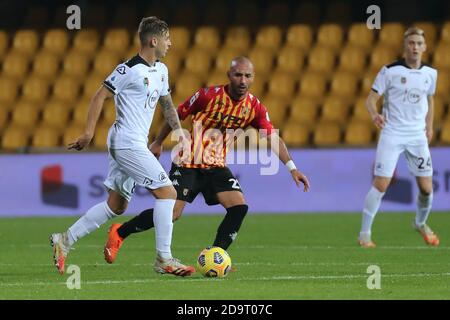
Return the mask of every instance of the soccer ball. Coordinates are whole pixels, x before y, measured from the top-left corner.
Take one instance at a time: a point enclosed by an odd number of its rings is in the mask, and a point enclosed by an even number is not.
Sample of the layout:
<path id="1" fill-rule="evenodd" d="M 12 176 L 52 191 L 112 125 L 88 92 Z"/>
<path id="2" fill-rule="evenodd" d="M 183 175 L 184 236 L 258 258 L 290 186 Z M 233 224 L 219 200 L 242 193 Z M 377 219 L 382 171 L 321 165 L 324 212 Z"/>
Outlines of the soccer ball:
<path id="1" fill-rule="evenodd" d="M 200 273 L 206 277 L 225 277 L 229 272 L 231 268 L 231 259 L 229 255 L 226 251 L 219 247 L 214 246 L 210 246 L 202 250 L 198 257 L 197 262 L 198 269 Z"/>

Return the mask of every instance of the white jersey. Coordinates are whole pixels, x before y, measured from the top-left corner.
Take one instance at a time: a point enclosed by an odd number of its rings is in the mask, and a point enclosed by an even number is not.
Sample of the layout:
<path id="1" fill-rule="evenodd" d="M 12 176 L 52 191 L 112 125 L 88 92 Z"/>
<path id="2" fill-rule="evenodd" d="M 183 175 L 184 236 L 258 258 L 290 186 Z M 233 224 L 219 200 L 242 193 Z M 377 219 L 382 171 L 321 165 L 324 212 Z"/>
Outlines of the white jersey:
<path id="1" fill-rule="evenodd" d="M 428 96 L 434 95 L 436 88 L 437 74 L 437 70 L 426 64 L 422 64 L 419 69 L 412 69 L 406 65 L 404 58 L 383 67 L 378 74 L 371 89 L 379 95 L 384 95 L 383 113 L 387 122 L 383 130 L 384 133 L 393 133 L 397 135 L 408 135 L 423 134 L 426 126 L 425 120 L 428 110 Z"/>
<path id="2" fill-rule="evenodd" d="M 147 146 L 149 131 L 159 97 L 169 94 L 168 73 L 167 67 L 162 62 L 156 62 L 150 66 L 141 56 L 137 55 L 124 63 L 119 64 L 113 72 L 102 84 L 114 94 L 116 110 L 116 120 L 109 130 L 107 146 L 112 149 L 122 149 L 131 148 L 135 146 Z"/>

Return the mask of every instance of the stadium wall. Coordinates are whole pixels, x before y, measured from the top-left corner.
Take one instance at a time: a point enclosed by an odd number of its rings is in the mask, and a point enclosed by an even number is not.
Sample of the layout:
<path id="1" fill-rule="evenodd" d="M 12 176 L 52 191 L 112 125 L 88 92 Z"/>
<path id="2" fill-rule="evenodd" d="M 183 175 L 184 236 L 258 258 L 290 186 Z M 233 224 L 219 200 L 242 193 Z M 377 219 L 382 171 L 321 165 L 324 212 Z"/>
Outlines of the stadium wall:
<path id="1" fill-rule="evenodd" d="M 311 184 L 311 192 L 304 193 L 296 187 L 284 166 L 277 161 L 270 164 L 267 160 L 276 159 L 252 152 L 243 154 L 236 154 L 233 162 L 244 154 L 247 162 L 262 162 L 267 164 L 230 164 L 231 169 L 239 180 L 252 213 L 331 212 L 359 212 L 371 183 L 375 149 L 309 149 L 291 151 L 297 165 L 309 177 Z M 89 207 L 107 198 L 102 183 L 107 173 L 107 155 L 103 153 L 68 154 L 0 155 L 0 193 L 2 201 L 0 216 L 62 216 L 83 214 Z M 401 157 L 395 175 L 394 181 L 384 198 L 381 210 L 392 211 L 414 211 L 417 191 L 413 178 L 409 174 L 405 160 Z M 433 210 L 450 211 L 450 148 L 432 148 L 434 175 L 434 197 Z M 128 214 L 135 214 L 146 208 L 153 206 L 153 199 L 145 189 L 137 188 L 128 210 Z M 207 207 L 200 195 L 192 204 L 186 207 L 186 214 L 204 214 L 223 213 L 224 209 L 218 206 Z M 170 153 L 164 153 L 161 160 L 166 170 L 170 171 Z M 279 165 L 279 173 L 272 175 L 261 175 L 276 170 Z"/>

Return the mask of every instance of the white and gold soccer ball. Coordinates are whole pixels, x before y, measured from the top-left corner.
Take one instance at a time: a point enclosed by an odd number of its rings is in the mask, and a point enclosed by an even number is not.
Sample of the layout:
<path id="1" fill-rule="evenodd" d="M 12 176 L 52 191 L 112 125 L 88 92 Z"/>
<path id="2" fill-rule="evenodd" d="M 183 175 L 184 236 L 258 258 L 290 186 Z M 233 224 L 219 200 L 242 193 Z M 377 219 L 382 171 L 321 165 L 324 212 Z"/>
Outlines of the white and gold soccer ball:
<path id="1" fill-rule="evenodd" d="M 231 266 L 231 259 L 229 255 L 226 251 L 219 247 L 213 246 L 209 246 L 200 252 L 197 260 L 197 264 L 199 272 L 206 277 L 224 277 L 230 272 Z"/>

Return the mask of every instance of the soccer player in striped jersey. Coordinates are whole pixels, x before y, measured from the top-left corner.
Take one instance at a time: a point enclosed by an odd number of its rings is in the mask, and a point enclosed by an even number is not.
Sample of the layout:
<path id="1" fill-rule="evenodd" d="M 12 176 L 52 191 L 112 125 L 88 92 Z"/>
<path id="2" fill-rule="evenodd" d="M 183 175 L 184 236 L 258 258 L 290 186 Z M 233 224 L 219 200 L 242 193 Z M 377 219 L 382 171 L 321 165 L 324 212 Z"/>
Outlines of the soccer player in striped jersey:
<path id="1" fill-rule="evenodd" d="M 232 60 L 230 68 L 228 72 L 229 84 L 200 89 L 190 98 L 177 108 L 181 120 L 192 114 L 193 130 L 199 129 L 200 124 L 200 135 L 194 133 L 194 137 L 191 141 L 190 156 L 186 157 L 182 165 L 173 164 L 169 175 L 177 191 L 177 199 L 173 214 L 173 221 L 179 219 L 187 202 L 191 203 L 201 191 L 208 205 L 220 204 L 226 209 L 226 214 L 218 228 L 213 244 L 226 250 L 235 239 L 248 210 L 247 205 L 238 181 L 226 166 L 225 159 L 228 148 L 226 144 L 222 149 L 208 148 L 214 143 L 214 139 L 202 139 L 209 129 L 217 129 L 224 134 L 227 129 L 243 129 L 251 126 L 257 129 L 262 129 L 262 135 L 275 142 L 273 149 L 280 159 L 287 167 L 291 174 L 294 181 L 299 187 L 302 182 L 305 193 L 310 187 L 307 177 L 298 170 L 290 156 L 283 140 L 278 136 L 271 123 L 265 106 L 249 90 L 254 78 L 254 68 L 250 60 L 244 57 L 239 57 Z M 153 209 L 148 209 L 124 224 L 113 224 L 110 229 L 104 252 L 107 263 L 113 263 L 124 240 L 130 234 L 147 230 L 153 227 Z M 172 130 L 166 123 L 149 149 L 157 156 L 161 154 L 163 141 Z"/>
<path id="2" fill-rule="evenodd" d="M 416 27 L 411 27 L 404 33 L 404 58 L 382 68 L 375 79 L 372 89 L 367 99 L 366 105 L 376 127 L 382 129 L 378 143 L 375 163 L 373 184 L 365 199 L 361 229 L 359 237 L 359 243 L 362 247 L 371 248 L 376 246 L 371 237 L 371 227 L 384 195 L 390 183 L 400 154 L 404 152 L 410 173 L 415 176 L 419 190 L 417 201 L 417 211 L 413 226 L 416 230 L 420 232 L 427 244 L 435 246 L 439 245 L 439 238 L 426 223 L 432 205 L 433 193 L 432 179 L 433 173 L 430 151 L 428 145 L 431 141 L 433 133 L 433 117 L 434 103 L 433 96 L 436 90 L 437 70 L 426 64 L 422 63 L 421 58 L 426 49 L 425 36 L 423 30 Z M 382 115 L 377 112 L 376 103 L 383 94 L 385 98 Z"/>

